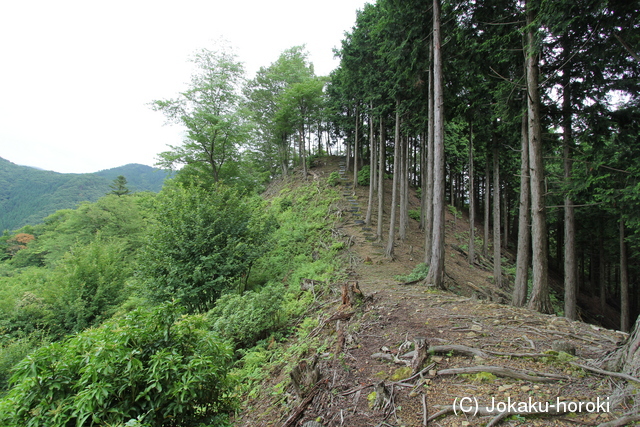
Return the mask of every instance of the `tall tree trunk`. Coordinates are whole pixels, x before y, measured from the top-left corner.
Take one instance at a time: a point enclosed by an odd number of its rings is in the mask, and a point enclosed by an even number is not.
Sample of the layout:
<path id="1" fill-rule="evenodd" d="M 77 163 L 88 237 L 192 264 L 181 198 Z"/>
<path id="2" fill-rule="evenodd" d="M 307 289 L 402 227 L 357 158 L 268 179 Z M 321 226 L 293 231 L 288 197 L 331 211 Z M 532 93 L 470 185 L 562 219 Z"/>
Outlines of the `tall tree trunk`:
<path id="1" fill-rule="evenodd" d="M 469 216 L 470 228 L 468 250 L 468 260 L 469 264 L 473 264 L 475 261 L 475 212 L 476 208 L 474 184 L 474 164 L 473 141 L 473 122 L 470 121 L 469 126 L 469 199 Z"/>
<path id="2" fill-rule="evenodd" d="M 577 320 L 577 281 L 575 217 L 572 197 L 567 193 L 564 199 L 564 316 L 571 320 Z M 563 38 L 563 48 L 565 57 L 567 58 L 563 72 L 563 160 L 565 185 L 570 184 L 572 177 L 572 168 L 571 149 L 573 144 L 572 137 L 572 116 L 571 71 L 570 58 L 572 54 L 568 36 L 566 34 Z"/>
<path id="3" fill-rule="evenodd" d="M 490 201 L 491 201 L 490 182 L 490 174 L 489 157 L 487 153 L 486 157 L 485 168 L 484 191 L 484 229 L 483 252 L 483 257 L 488 258 L 489 235 L 490 225 L 490 210 L 491 206 Z"/>
<path id="4" fill-rule="evenodd" d="M 406 233 L 408 214 L 407 210 L 408 206 L 408 139 L 406 135 L 401 137 L 402 144 L 401 147 L 400 181 L 399 214 L 399 238 L 402 242 L 406 240 Z"/>
<path id="5" fill-rule="evenodd" d="M 509 202 L 509 191 L 508 182 L 505 181 L 501 193 L 501 204 L 502 226 L 502 231 L 501 235 L 502 239 L 502 248 L 508 248 L 509 232 L 509 224 L 510 222 L 508 206 Z"/>
<path id="6" fill-rule="evenodd" d="M 419 136 L 416 136 L 413 145 L 413 184 L 416 188 L 419 184 L 420 186 L 420 181 L 418 179 L 418 140 Z"/>
<path id="7" fill-rule="evenodd" d="M 564 256 L 564 214 L 565 214 L 564 210 L 557 210 L 557 218 L 555 223 L 556 231 L 556 246 L 555 267 L 560 270 L 564 272 L 564 266 L 563 262 Z"/>
<path id="8" fill-rule="evenodd" d="M 447 166 L 449 179 L 448 181 L 449 195 L 449 204 L 454 207 L 455 207 L 454 191 L 454 182 L 455 180 L 452 166 L 450 165 L 445 165 Z M 446 179 L 446 174 L 445 177 L 445 182 L 447 182 Z M 456 219 L 454 215 L 454 223 Z M 445 204 L 446 202 L 446 196 L 445 198 Z"/>
<path id="9" fill-rule="evenodd" d="M 521 137 L 521 154 L 520 187 L 519 214 L 518 221 L 518 237 L 516 267 L 516 275 L 513 295 L 512 304 L 516 306 L 523 306 L 526 302 L 528 287 L 528 275 L 531 257 L 530 211 L 530 190 L 528 136 L 527 121 L 527 115 L 523 114 L 522 120 Z"/>
<path id="10" fill-rule="evenodd" d="M 497 137 L 494 132 L 493 137 L 493 220 L 493 266 L 494 282 L 500 289 L 502 286 L 501 249 L 501 230 L 500 225 L 501 221 L 500 206 L 501 202 L 500 193 L 499 155 L 499 150 Z"/>
<path id="11" fill-rule="evenodd" d="M 283 134 L 282 137 L 282 142 L 278 148 L 280 152 L 280 157 L 283 177 L 288 175 L 289 158 L 288 153 L 289 147 L 287 135 Z"/>
<path id="12" fill-rule="evenodd" d="M 344 141 L 346 145 L 346 152 L 345 157 L 346 155 L 346 161 L 345 172 L 349 172 L 350 170 L 350 164 L 351 150 L 351 146 L 348 141 L 348 137 L 347 139 L 346 137 Z"/>
<path id="13" fill-rule="evenodd" d="M 355 114 L 355 130 L 354 153 L 354 169 L 353 188 L 356 189 L 358 182 L 357 183 L 358 176 L 358 165 L 359 143 L 359 113 L 358 108 L 356 105 Z"/>
<path id="14" fill-rule="evenodd" d="M 426 163 L 427 171 L 426 188 L 423 188 L 422 195 L 425 199 L 425 223 L 424 227 L 425 239 L 425 248 L 424 263 L 429 265 L 431 261 L 433 232 L 433 194 L 434 172 L 434 111 L 433 68 L 433 41 L 429 46 L 429 54 L 431 61 L 428 74 L 429 81 L 428 88 L 428 116 L 427 139 L 427 152 L 426 156 L 427 164 Z"/>
<path id="15" fill-rule="evenodd" d="M 375 185 L 376 169 L 377 165 L 376 150 L 376 145 L 374 139 L 373 124 L 373 120 L 371 114 L 369 115 L 370 151 L 370 171 L 369 190 L 367 211 L 365 219 L 366 226 L 371 226 L 371 218 L 372 214 L 374 197 Z"/>
<path id="16" fill-rule="evenodd" d="M 378 207 L 377 230 L 377 241 L 382 242 L 383 224 L 384 202 L 384 175 L 386 171 L 386 147 L 384 123 L 383 118 L 381 114 L 380 121 L 380 129 L 379 136 L 380 140 L 379 147 L 378 192 Z"/>
<path id="17" fill-rule="evenodd" d="M 399 176 L 401 144 L 400 139 L 400 118 L 399 109 L 400 101 L 396 100 L 395 138 L 394 145 L 394 163 L 392 189 L 392 195 L 388 241 L 385 253 L 387 258 L 394 258 L 395 229 L 397 206 L 397 191 Z"/>
<path id="18" fill-rule="evenodd" d="M 600 311 L 604 314 L 606 307 L 606 263 L 604 245 L 604 222 L 600 221 L 598 237 L 598 259 L 599 257 L 598 266 L 599 288 L 600 306 Z"/>
<path id="19" fill-rule="evenodd" d="M 302 163 L 303 171 L 303 176 L 306 180 L 308 172 L 307 170 L 306 155 L 305 140 L 304 129 L 304 125 L 300 128 L 299 135 L 300 141 L 299 145 L 299 149 L 300 159 Z"/>
<path id="20" fill-rule="evenodd" d="M 425 226 L 426 220 L 425 221 L 426 211 L 426 200 L 427 172 L 427 149 L 426 138 L 425 134 L 420 134 L 420 189 L 421 193 L 420 204 L 420 229 L 425 230 Z"/>
<path id="21" fill-rule="evenodd" d="M 444 147 L 444 122 L 441 49 L 440 10 L 440 0 L 433 0 L 433 33 L 434 47 L 433 51 L 434 85 L 434 178 L 433 201 L 433 235 L 431 249 L 431 258 L 429 271 L 425 282 L 433 285 L 437 288 L 444 288 L 444 259 L 445 253 L 444 249 L 445 229 L 445 170 Z"/>
<path id="22" fill-rule="evenodd" d="M 549 295 L 548 272 L 548 256 L 547 235 L 544 176 L 540 115 L 540 98 L 538 84 L 538 50 L 535 44 L 535 37 L 533 25 L 535 14 L 530 0 L 526 1 L 527 16 L 527 80 L 528 102 L 528 127 L 531 187 L 532 223 L 532 259 L 533 279 L 532 292 L 528 308 L 544 313 L 552 313 L 552 308 Z"/>
<path id="23" fill-rule="evenodd" d="M 371 103 L 370 108 L 370 112 L 371 116 L 370 121 L 370 143 L 372 155 L 375 155 L 375 160 L 371 161 L 373 173 L 373 179 L 374 197 L 377 193 L 378 183 L 378 172 L 377 174 L 378 166 L 378 160 L 379 152 L 378 145 L 375 140 L 375 133 L 373 129 L 374 122 L 373 117 L 373 106 Z"/>
<path id="24" fill-rule="evenodd" d="M 620 302 L 621 306 L 620 319 L 620 330 L 624 332 L 629 332 L 630 324 L 630 314 L 629 291 L 628 268 L 627 250 L 625 240 L 625 229 L 624 220 L 621 214 L 619 227 L 620 233 Z"/>

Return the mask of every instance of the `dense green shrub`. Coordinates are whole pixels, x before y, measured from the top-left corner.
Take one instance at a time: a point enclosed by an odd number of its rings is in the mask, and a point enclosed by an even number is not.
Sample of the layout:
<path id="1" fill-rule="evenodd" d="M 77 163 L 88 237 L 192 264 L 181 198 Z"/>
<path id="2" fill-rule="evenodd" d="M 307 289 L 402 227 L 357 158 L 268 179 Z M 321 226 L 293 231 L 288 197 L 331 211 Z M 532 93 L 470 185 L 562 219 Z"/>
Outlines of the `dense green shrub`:
<path id="1" fill-rule="evenodd" d="M 130 293 L 127 283 L 133 275 L 132 258 L 127 252 L 127 243 L 120 239 L 104 239 L 99 236 L 87 245 L 76 244 L 53 268 L 39 267 L 30 267 L 14 271 L 12 276 L 0 278 L 0 326 L 6 335 L 16 339 L 35 332 L 41 332 L 53 338 L 59 338 L 67 334 L 80 331 L 88 327 L 94 326 L 111 317 Z"/>
<path id="2" fill-rule="evenodd" d="M 55 315 L 54 332 L 60 335 L 80 331 L 88 327 L 97 325 L 112 316 L 117 308 L 128 296 L 125 286 L 126 281 L 133 273 L 131 264 L 127 261 L 125 253 L 126 245 L 119 240 L 109 241 L 99 238 L 85 246 L 76 246 L 63 258 L 51 279 L 57 290 L 53 303 L 53 308 Z"/>
<path id="3" fill-rule="evenodd" d="M 429 270 L 429 266 L 425 263 L 420 263 L 416 265 L 416 266 L 409 275 L 398 275 L 393 278 L 398 281 L 404 282 L 408 282 L 416 280 L 422 280 L 426 278 Z"/>
<path id="4" fill-rule="evenodd" d="M 13 367 L 32 351 L 44 344 L 42 334 L 32 333 L 31 335 L 18 338 L 4 337 L 0 346 L 0 396 L 7 390 Z"/>
<path id="5" fill-rule="evenodd" d="M 309 169 L 317 166 L 317 163 L 319 159 L 327 155 L 322 150 L 319 152 L 313 153 L 307 156 L 306 158 L 307 166 Z"/>
<path id="6" fill-rule="evenodd" d="M 6 338 L 20 338 L 37 331 L 48 331 L 54 316 L 52 311 L 51 300 L 54 290 L 50 279 L 52 272 L 44 268 L 28 267 L 20 271 L 20 273 L 5 277 L 0 277 L 0 328 L 3 336 L 1 342 Z"/>
<path id="7" fill-rule="evenodd" d="M 420 209 L 413 210 L 409 209 L 411 210 L 408 210 L 408 216 L 413 219 L 417 221 L 420 221 L 420 217 L 421 213 Z"/>
<path id="8" fill-rule="evenodd" d="M 19 363 L 11 380 L 12 388 L 0 402 L 0 424 L 10 427 L 41 427 L 115 425 L 137 419 L 147 425 L 156 427 L 193 425 L 198 422 L 206 422 L 210 425 L 233 406 L 228 396 L 230 386 L 227 375 L 232 353 L 230 348 L 209 331 L 203 315 L 183 316 L 175 304 L 167 304 L 150 311 L 137 310 L 124 317 L 110 320 L 103 325 L 41 348 L 32 353 Z"/>
<path id="9" fill-rule="evenodd" d="M 358 172 L 358 184 L 362 186 L 368 186 L 370 182 L 370 166 L 368 165 L 364 165 Z"/>
<path id="10" fill-rule="evenodd" d="M 255 344 L 258 340 L 266 338 L 268 334 L 278 329 L 287 320 L 285 315 L 281 311 L 285 290 L 284 285 L 269 284 L 258 291 L 250 291 L 243 294 L 227 294 L 218 299 L 214 308 L 207 313 L 212 325 L 212 329 L 220 336 L 230 341 L 237 347 L 245 348 Z"/>
<path id="11" fill-rule="evenodd" d="M 157 215 L 151 229 L 148 243 L 142 252 L 140 270 L 153 301 L 160 302 L 176 299 L 191 312 L 204 312 L 213 307 L 215 300 L 232 287 L 240 278 L 248 273 L 255 260 L 266 250 L 266 242 L 275 223 L 262 214 L 263 210 L 256 199 L 244 197 L 235 189 L 222 185 L 217 185 L 208 190 L 198 186 L 187 187 L 181 186 L 166 187 L 158 197 Z"/>
<path id="12" fill-rule="evenodd" d="M 335 172 L 331 172 L 327 181 L 329 185 L 334 186 L 335 186 L 339 185 L 340 181 L 340 176 L 338 172 L 334 171 Z"/>

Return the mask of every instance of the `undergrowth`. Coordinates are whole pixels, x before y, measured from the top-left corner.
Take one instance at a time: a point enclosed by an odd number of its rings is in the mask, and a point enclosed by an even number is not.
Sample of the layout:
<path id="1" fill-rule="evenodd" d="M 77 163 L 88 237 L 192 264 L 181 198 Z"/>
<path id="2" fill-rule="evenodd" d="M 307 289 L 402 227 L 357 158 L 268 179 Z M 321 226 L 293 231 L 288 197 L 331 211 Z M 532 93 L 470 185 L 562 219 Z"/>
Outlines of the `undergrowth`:
<path id="1" fill-rule="evenodd" d="M 412 271 L 409 275 L 398 275 L 393 278 L 396 280 L 402 282 L 410 282 L 418 280 L 422 280 L 426 278 L 428 274 L 429 268 L 427 264 L 423 263 L 419 263 Z"/>
<path id="2" fill-rule="evenodd" d="M 309 336 L 318 325 L 318 321 L 313 314 L 319 303 L 329 290 L 330 284 L 342 278 L 342 262 L 338 254 L 345 247 L 344 242 L 336 241 L 329 231 L 335 218 L 329 207 L 341 198 L 329 183 L 317 180 L 297 186 L 283 188 L 269 202 L 269 209 L 275 216 L 280 227 L 272 234 L 271 248 L 266 255 L 255 262 L 248 283 L 249 291 L 241 295 L 233 294 L 222 297 L 208 315 L 213 329 L 235 347 L 237 359 L 230 374 L 236 383 L 235 395 L 244 404 L 259 397 L 279 400 L 288 384 L 288 372 L 297 360 L 312 352 L 324 351 L 327 347 L 318 337 Z M 310 291 L 302 291 L 300 285 L 304 278 L 323 283 Z M 287 378 L 273 385 L 266 385 L 276 372 Z"/>

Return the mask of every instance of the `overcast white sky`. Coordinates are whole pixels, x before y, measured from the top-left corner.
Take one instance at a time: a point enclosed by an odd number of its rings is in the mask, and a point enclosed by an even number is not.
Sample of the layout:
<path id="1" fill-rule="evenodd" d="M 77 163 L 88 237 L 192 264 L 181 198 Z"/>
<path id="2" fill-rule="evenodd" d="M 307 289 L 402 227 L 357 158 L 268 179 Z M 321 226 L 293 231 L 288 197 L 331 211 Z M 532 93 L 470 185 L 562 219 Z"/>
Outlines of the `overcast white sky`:
<path id="1" fill-rule="evenodd" d="M 153 165 L 157 154 L 182 141 L 178 128 L 165 125 L 163 114 L 151 111 L 147 104 L 152 100 L 175 97 L 188 81 L 192 70 L 188 57 L 204 47 L 213 48 L 215 40 L 223 37 L 233 46 L 246 66 L 248 78 L 252 78 L 258 68 L 273 63 L 284 49 L 305 43 L 318 75 L 326 75 L 339 63 L 333 59 L 332 48 L 340 45 L 344 32 L 350 30 L 355 23 L 356 10 L 364 8 L 365 0 L 175 0 L 18 0 L 0 2 L 0 156 L 14 163 L 60 172 L 93 172 L 130 163 Z"/>

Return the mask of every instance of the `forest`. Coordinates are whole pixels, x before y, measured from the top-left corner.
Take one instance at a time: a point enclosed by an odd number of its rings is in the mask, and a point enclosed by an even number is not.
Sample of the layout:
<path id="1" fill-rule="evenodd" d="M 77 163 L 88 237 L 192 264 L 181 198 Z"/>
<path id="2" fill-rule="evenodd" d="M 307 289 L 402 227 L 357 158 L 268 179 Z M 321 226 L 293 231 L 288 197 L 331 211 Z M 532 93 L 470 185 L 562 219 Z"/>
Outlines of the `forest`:
<path id="1" fill-rule="evenodd" d="M 396 243 L 405 239 L 410 218 L 419 220 L 424 243 L 418 258 L 429 268 L 422 284 L 445 289 L 445 211 L 454 210 L 468 214 L 470 224 L 464 249 L 470 266 L 482 260 L 492 266 L 494 284 L 512 297 L 510 304 L 630 332 L 640 312 L 640 55 L 640 4 L 626 1 L 447 0 L 428 2 L 381 0 L 365 6 L 335 52 L 341 63 L 329 76 L 316 76 L 305 46 L 292 46 L 250 78 L 231 48 L 202 48 L 191 57 L 195 71 L 186 90 L 173 98 L 150 101 L 149 107 L 186 130 L 186 141 L 159 154 L 158 167 L 175 172 L 159 193 L 123 191 L 123 183 L 96 201 L 57 211 L 40 222 L 4 234 L 0 240 L 0 423 L 9 426 L 227 426 L 239 405 L 268 374 L 260 369 L 274 347 L 293 337 L 305 340 L 319 321 L 305 316 L 317 293 L 299 288 L 303 279 L 326 283 L 344 280 L 344 242 L 336 242 L 331 226 L 337 215 L 337 173 L 320 178 L 313 165 L 325 156 L 342 155 L 354 186 L 368 187 L 365 222 L 391 262 Z M 640 355 L 631 344 L 621 356 L 625 373 L 639 375 Z M 516 254 L 514 277 L 505 272 L 506 252 Z M 420 211 L 409 211 L 409 190 L 420 194 Z M 551 289 L 550 276 L 561 277 L 562 291 Z M 637 329 L 630 343 L 640 340 Z"/>
<path id="2" fill-rule="evenodd" d="M 3 213 L 0 217 L 0 230 L 14 230 L 28 224 L 34 224 L 42 222 L 44 218 L 58 210 L 75 208 L 80 202 L 94 202 L 109 191 L 112 181 L 119 176 L 124 176 L 131 191 L 149 191 L 158 192 L 168 174 L 164 171 L 140 164 L 130 164 L 93 173 L 78 174 L 60 173 L 17 165 L 0 157 L 0 209 Z"/>

